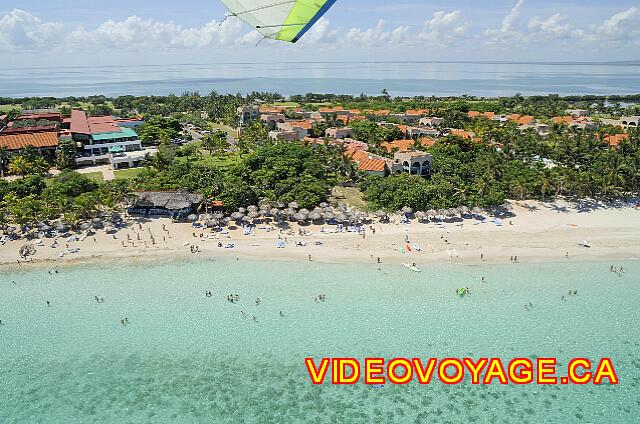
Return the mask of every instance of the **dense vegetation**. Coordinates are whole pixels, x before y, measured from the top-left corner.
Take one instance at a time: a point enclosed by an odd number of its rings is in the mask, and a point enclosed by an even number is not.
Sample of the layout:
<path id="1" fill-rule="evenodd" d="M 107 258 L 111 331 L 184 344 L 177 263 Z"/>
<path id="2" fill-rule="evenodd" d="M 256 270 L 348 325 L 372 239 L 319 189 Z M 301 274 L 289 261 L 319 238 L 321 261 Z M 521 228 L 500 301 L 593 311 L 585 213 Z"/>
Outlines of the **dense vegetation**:
<path id="1" fill-rule="evenodd" d="M 445 126 L 473 131 L 483 142 L 465 140 L 451 136 L 442 138 L 428 150 L 434 159 L 432 175 L 428 179 L 407 175 L 394 175 L 387 178 L 359 175 L 341 147 L 325 145 L 313 146 L 296 143 L 276 143 L 267 140 L 269 131 L 260 121 L 245 127 L 239 140 L 230 145 L 220 123 L 235 124 L 235 107 L 258 100 L 273 101 L 282 100 L 278 94 L 256 93 L 248 97 L 211 94 L 207 96 L 188 93 L 182 96 L 148 97 L 126 96 L 114 99 L 103 97 L 56 99 L 0 99 L 0 104 L 9 102 L 26 107 L 45 107 L 64 103 L 66 109 L 80 103 L 85 110 L 97 112 L 106 107 L 128 114 L 146 113 L 145 125 L 136 128 L 144 142 L 158 144 L 158 154 L 146 159 L 146 167 L 135 177 L 104 183 L 98 182 L 69 170 L 75 167 L 73 142 L 63 141 L 55 157 L 48 158 L 49 163 L 33 149 L 26 149 L 17 155 L 10 155 L 6 149 L 0 148 L 0 174 L 25 176 L 14 181 L 0 180 L 0 216 L 2 221 L 29 224 L 60 218 L 72 223 L 118 210 L 121 202 L 132 190 L 162 190 L 185 189 L 224 201 L 228 211 L 266 199 L 284 202 L 296 201 L 301 207 L 311 208 L 328 199 L 332 187 L 342 182 L 354 182 L 359 185 L 372 209 L 398 210 L 406 206 L 419 210 L 449 208 L 463 205 L 486 207 L 502 203 L 506 199 L 550 199 L 555 196 L 590 197 L 609 199 L 638 193 L 640 186 L 640 135 L 634 131 L 613 150 L 603 141 L 607 135 L 621 133 L 622 129 L 600 125 L 597 130 L 578 130 L 552 124 L 550 134 L 544 137 L 532 130 L 522 131 L 514 124 L 503 124 L 480 118 L 471 119 L 466 112 L 471 109 L 483 111 L 531 113 L 543 122 L 571 107 L 582 107 L 608 116 L 636 111 L 637 106 L 605 105 L 605 101 L 633 101 L 639 96 L 607 98 L 587 96 L 572 98 L 552 96 L 481 99 L 471 97 L 398 99 L 385 94 L 373 97 L 306 95 L 291 99 L 316 109 L 323 102 L 339 100 L 345 108 L 384 108 L 396 113 L 411 108 L 426 108 L 445 119 Z M 351 122 L 356 138 L 368 142 L 372 152 L 391 157 L 381 146 L 382 142 L 405 137 L 395 126 L 379 126 L 372 115 L 368 120 Z M 211 130 L 211 134 L 196 143 L 178 147 L 170 142 L 174 137 L 190 138 L 182 129 L 188 123 Z M 328 126 L 341 125 L 329 114 L 327 123 L 313 126 L 314 135 L 322 136 Z M 53 163 L 64 173 L 53 178 L 46 173 Z"/>
<path id="2" fill-rule="evenodd" d="M 520 132 L 516 127 L 496 127 L 485 134 L 489 142 L 504 146 L 500 150 L 485 144 L 449 136 L 436 143 L 429 151 L 434 157 L 433 173 L 430 179 L 404 175 L 395 175 L 388 178 L 370 177 L 363 179 L 361 186 L 367 200 L 377 207 L 394 210 L 407 206 L 420 210 L 456 207 L 461 205 L 486 207 L 500 203 L 505 199 L 536 199 L 547 200 L 553 196 L 614 198 L 637 192 L 640 188 L 640 136 L 637 132 L 619 145 L 617 149 L 610 149 L 602 140 L 602 136 L 595 131 L 574 131 L 557 126 L 548 138 L 544 139 L 533 131 Z"/>

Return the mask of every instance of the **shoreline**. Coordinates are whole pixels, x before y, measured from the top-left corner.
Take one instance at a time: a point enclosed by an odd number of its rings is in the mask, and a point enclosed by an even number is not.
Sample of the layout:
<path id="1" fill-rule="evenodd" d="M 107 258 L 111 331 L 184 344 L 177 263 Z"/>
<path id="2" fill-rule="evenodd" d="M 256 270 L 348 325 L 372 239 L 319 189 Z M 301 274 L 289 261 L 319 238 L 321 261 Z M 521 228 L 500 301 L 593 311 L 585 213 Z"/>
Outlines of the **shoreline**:
<path id="1" fill-rule="evenodd" d="M 0 246 L 0 266 L 4 269 L 19 269 L 25 266 L 59 266 L 101 263 L 109 264 L 123 259 L 135 263 L 172 260 L 202 260 L 231 259 L 282 262 L 307 262 L 326 263 L 356 263 L 378 265 L 399 265 L 407 263 L 423 266 L 434 264 L 447 264 L 475 266 L 517 263 L 550 263 L 598 261 L 632 261 L 640 259 L 640 211 L 630 206 L 597 207 L 586 211 L 566 202 L 547 203 L 525 201 L 513 203 L 513 217 L 494 222 L 490 218 L 482 223 L 473 219 L 452 223 L 375 223 L 365 226 L 367 234 L 320 232 L 334 227 L 313 225 L 301 227 L 289 222 L 286 229 L 259 223 L 252 235 L 246 236 L 241 228 L 231 227 L 227 234 L 194 228 L 189 223 L 174 223 L 166 218 L 130 220 L 128 227 L 119 231 L 115 239 L 101 231 L 80 241 L 67 242 L 60 238 L 58 248 L 49 248 L 54 239 L 43 239 L 43 245 L 36 247 L 36 254 L 20 266 L 16 263 L 19 248 L 34 241 L 16 240 Z M 70 248 L 81 249 L 77 254 L 66 253 L 61 259 L 58 254 Z M 286 240 L 288 246 L 282 250 L 275 246 L 279 240 Z M 590 249 L 578 245 L 584 241 L 589 241 Z M 189 253 L 196 245 L 200 253 Z M 223 248 L 233 242 L 234 248 Z M 300 235 L 301 230 L 310 234 Z"/>

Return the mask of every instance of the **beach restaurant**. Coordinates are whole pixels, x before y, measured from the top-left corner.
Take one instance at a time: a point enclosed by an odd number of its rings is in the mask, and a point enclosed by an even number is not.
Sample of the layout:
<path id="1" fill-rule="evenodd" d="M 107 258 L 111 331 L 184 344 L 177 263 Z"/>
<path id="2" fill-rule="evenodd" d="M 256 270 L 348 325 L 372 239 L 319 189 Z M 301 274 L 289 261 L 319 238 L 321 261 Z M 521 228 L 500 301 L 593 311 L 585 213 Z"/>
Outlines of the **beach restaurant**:
<path id="1" fill-rule="evenodd" d="M 135 215 L 154 216 L 169 216 L 176 219 L 186 216 L 195 212 L 204 199 L 202 195 L 185 191 L 145 191 L 143 192 L 134 192 L 129 201 L 131 206 L 128 209 L 129 214 Z"/>

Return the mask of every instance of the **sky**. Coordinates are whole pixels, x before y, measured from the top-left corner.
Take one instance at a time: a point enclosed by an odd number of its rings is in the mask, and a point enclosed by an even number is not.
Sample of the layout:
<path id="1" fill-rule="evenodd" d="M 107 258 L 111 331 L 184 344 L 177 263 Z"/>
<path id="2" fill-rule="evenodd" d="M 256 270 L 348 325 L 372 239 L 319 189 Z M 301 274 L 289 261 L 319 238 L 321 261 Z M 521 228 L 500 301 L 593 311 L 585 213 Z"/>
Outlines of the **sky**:
<path id="1" fill-rule="evenodd" d="M 338 0 L 333 7 L 300 42 L 294 45 L 269 40 L 256 45 L 261 36 L 235 17 L 223 20 L 227 11 L 218 0 L 111 0 L 107 1 L 81 0 L 1 0 L 0 5 L 0 68 L 89 66 L 197 63 L 340 61 L 522 61 L 548 62 L 587 61 L 635 61 L 640 59 L 640 5 L 637 0 L 587 0 L 579 1 L 517 0 Z"/>

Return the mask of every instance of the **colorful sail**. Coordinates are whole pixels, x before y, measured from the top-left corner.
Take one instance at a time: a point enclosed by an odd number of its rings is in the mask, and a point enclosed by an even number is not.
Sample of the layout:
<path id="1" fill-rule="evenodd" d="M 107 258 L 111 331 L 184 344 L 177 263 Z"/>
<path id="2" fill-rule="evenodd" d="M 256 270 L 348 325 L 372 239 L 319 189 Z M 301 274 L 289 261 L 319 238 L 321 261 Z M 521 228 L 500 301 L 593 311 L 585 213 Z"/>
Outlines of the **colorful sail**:
<path id="1" fill-rule="evenodd" d="M 230 16 L 238 17 L 252 26 L 266 38 L 295 43 L 322 17 L 337 0 L 221 0 L 230 11 Z"/>

